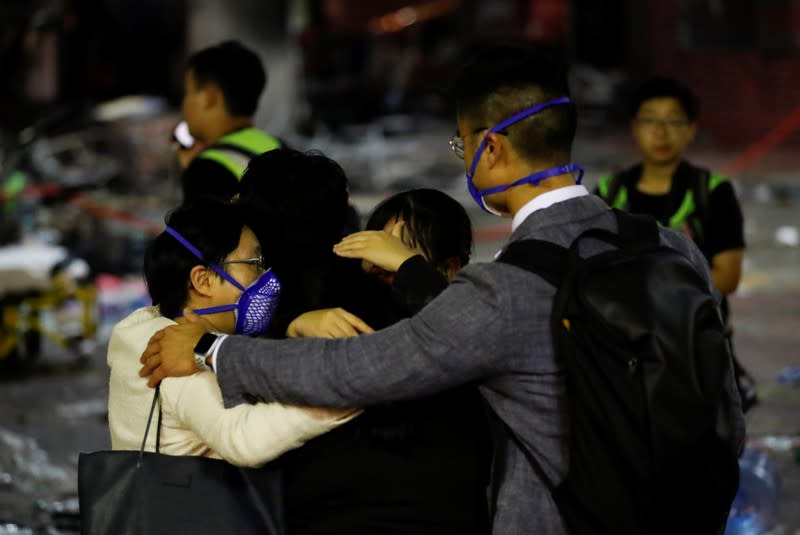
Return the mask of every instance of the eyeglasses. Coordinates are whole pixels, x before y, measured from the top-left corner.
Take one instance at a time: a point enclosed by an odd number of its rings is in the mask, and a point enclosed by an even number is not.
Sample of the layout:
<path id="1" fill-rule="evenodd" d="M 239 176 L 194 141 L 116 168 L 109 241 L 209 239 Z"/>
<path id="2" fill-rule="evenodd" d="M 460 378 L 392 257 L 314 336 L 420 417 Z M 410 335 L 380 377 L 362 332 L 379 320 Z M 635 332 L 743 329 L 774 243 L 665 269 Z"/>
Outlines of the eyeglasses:
<path id="1" fill-rule="evenodd" d="M 647 118 L 637 118 L 636 121 L 642 128 L 653 130 L 657 128 L 662 127 L 668 130 L 676 131 L 686 127 L 690 124 L 690 121 L 684 119 L 662 120 Z"/>
<path id="2" fill-rule="evenodd" d="M 218 263 L 222 266 L 230 264 L 246 264 L 254 266 L 260 274 L 266 271 L 268 267 L 265 260 L 263 256 L 253 258 L 237 260 L 229 260 Z"/>
<path id="3" fill-rule="evenodd" d="M 464 138 L 460 136 L 456 133 L 449 141 L 449 144 L 451 149 L 459 159 L 464 159 L 464 153 L 465 145 Z M 488 130 L 488 127 L 480 127 L 471 132 L 469 135 L 474 135 L 484 130 Z M 495 133 L 503 135 L 507 135 L 507 132 L 499 131 Z"/>
<path id="4" fill-rule="evenodd" d="M 449 141 L 449 145 L 451 149 L 459 159 L 464 160 L 464 139 L 456 134 Z"/>

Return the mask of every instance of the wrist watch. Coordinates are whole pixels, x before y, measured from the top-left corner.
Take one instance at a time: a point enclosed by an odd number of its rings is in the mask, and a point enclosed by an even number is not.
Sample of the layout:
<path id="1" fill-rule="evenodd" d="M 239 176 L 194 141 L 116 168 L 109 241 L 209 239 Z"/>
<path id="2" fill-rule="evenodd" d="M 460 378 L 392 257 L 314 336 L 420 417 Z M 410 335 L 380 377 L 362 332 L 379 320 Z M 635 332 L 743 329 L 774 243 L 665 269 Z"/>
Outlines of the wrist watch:
<path id="1" fill-rule="evenodd" d="M 194 348 L 195 361 L 198 368 L 204 371 L 214 371 L 206 362 L 206 359 L 209 355 L 212 347 L 218 336 L 211 333 L 204 333 Z"/>

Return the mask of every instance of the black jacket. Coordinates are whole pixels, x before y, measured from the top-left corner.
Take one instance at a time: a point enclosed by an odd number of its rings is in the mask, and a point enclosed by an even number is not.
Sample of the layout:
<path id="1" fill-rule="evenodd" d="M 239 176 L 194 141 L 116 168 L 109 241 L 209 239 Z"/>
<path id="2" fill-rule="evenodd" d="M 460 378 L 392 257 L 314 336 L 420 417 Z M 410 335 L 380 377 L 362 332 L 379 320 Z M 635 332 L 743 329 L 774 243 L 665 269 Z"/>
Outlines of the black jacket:
<path id="1" fill-rule="evenodd" d="M 486 490 L 490 463 L 490 440 L 482 398 L 474 387 L 462 387 L 423 399 L 367 408 L 364 413 L 347 424 L 312 440 L 278 460 L 283 470 L 287 520 L 290 535 L 355 534 L 477 535 L 490 533 Z M 392 289 L 362 271 L 358 262 L 334 259 L 294 276 L 292 287 L 305 277 L 309 284 L 283 302 L 287 304 L 274 325 L 280 332 L 301 311 L 300 297 L 313 305 L 309 310 L 321 307 L 339 306 L 357 315 L 377 330 L 414 313 L 447 286 L 447 281 L 421 257 L 415 257 L 401 266 Z"/>

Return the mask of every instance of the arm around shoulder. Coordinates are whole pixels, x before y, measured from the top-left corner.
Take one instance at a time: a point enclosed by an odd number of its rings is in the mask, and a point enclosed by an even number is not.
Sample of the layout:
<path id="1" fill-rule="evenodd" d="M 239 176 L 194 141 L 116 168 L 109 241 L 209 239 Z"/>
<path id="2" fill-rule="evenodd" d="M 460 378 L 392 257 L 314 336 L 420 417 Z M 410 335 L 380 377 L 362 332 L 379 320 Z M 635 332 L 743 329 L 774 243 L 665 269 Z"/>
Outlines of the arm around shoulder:
<path id="1" fill-rule="evenodd" d="M 311 339 L 269 340 L 235 336 L 228 337 L 220 347 L 216 373 L 227 407 L 239 404 L 248 393 L 264 399 L 305 406 L 336 407 L 362 407 L 385 401 L 397 401 L 418 398 L 504 371 L 508 363 L 502 350 L 508 335 L 508 305 L 503 301 L 508 292 L 497 287 L 504 280 L 472 266 L 473 270 L 464 269 L 448 288 L 415 316 L 372 334 L 335 340 Z"/>
<path id="2" fill-rule="evenodd" d="M 305 409 L 272 403 L 243 404 L 229 409 L 224 408 L 220 391 L 213 373 L 205 372 L 188 377 L 168 380 L 164 384 L 173 383 L 177 388 L 168 390 L 166 401 L 182 423 L 198 435 L 201 440 L 228 462 L 241 466 L 259 466 L 348 421 L 359 412 L 347 411 L 335 416 L 331 412 L 329 417 L 315 409 Z"/>

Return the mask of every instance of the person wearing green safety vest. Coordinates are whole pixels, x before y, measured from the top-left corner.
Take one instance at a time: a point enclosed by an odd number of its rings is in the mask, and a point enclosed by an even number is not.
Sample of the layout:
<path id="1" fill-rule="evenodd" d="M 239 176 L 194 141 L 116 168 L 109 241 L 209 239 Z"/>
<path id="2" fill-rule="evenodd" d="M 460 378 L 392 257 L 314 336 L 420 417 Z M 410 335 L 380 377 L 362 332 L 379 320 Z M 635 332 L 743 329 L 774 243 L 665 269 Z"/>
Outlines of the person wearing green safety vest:
<path id="1" fill-rule="evenodd" d="M 253 126 L 253 119 L 259 100 L 267 81 L 266 72 L 257 54 L 235 41 L 226 41 L 217 45 L 198 51 L 189 58 L 185 78 L 182 112 L 191 136 L 204 147 L 192 160 L 182 174 L 181 181 L 184 203 L 203 198 L 209 198 L 226 201 L 234 197 L 239 192 L 239 182 L 251 158 L 282 146 L 280 140 Z"/>
<path id="2" fill-rule="evenodd" d="M 642 84 L 634 95 L 631 108 L 631 130 L 642 157 L 642 162 L 622 171 L 600 178 L 596 191 L 610 206 L 632 212 L 652 215 L 663 225 L 685 233 L 693 239 L 708 261 L 714 285 L 723 296 L 722 311 L 724 318 L 728 321 L 728 303 L 725 297 L 735 291 L 740 281 L 744 248 L 743 215 L 732 184 L 722 175 L 693 165 L 684 159 L 685 150 L 695 137 L 697 127 L 698 107 L 697 99 L 690 89 L 673 78 L 655 77 Z M 757 402 L 753 379 L 734 357 L 742 404 L 745 411 Z"/>

